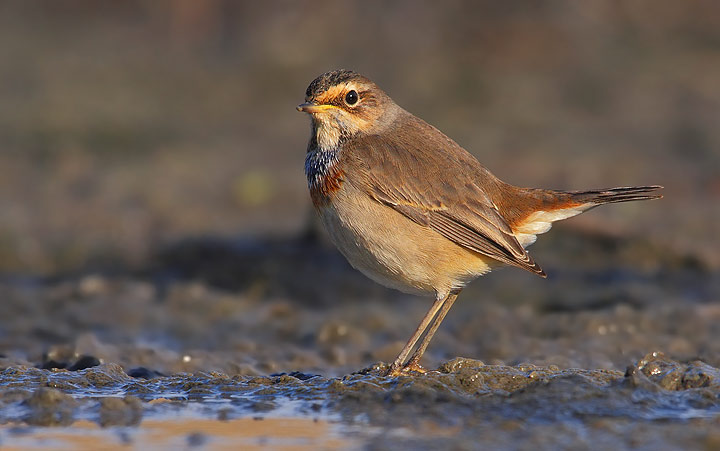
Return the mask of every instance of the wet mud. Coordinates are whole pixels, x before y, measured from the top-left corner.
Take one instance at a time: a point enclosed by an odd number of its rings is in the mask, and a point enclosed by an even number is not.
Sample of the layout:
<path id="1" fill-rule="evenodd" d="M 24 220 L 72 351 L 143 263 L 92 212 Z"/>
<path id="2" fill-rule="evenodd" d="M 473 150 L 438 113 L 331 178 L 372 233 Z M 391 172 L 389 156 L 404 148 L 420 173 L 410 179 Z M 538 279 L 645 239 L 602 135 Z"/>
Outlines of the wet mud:
<path id="1" fill-rule="evenodd" d="M 0 422 L 14 426 L 0 428 L 0 437 L 11 444 L 38 427 L 93 423 L 120 437 L 125 444 L 147 444 L 138 425 L 160 419 L 167 423 L 181 417 L 215 421 L 298 419 L 326 423 L 329 429 L 320 435 L 327 447 L 366 447 L 382 449 L 411 446 L 426 449 L 451 446 L 460 449 L 483 447 L 512 448 L 533 446 L 594 447 L 596 439 L 607 446 L 645 449 L 673 447 L 698 448 L 720 444 L 717 428 L 720 423 L 720 370 L 698 361 L 682 364 L 655 352 L 622 372 L 610 370 L 561 369 L 553 367 L 486 365 L 476 360 L 456 358 L 425 374 L 391 378 L 384 376 L 381 364 L 350 375 L 335 378 L 299 373 L 258 376 L 229 375 L 218 373 L 183 374 L 146 379 L 130 377 L 118 364 L 105 364 L 77 372 L 19 367 L 5 369 L 0 375 L 2 394 L 0 401 Z M 188 444 L 216 444 L 224 437 L 211 427 L 190 423 L 180 430 Z M 253 434 L 253 425 L 245 424 L 229 437 L 245 436 L 249 444 L 262 445 L 262 439 L 278 435 Z"/>
<path id="2" fill-rule="evenodd" d="M 565 230 L 562 240 L 535 247 L 551 276 L 544 282 L 512 270 L 498 271 L 468 286 L 438 333 L 424 360 L 428 373 L 389 378 L 383 373 L 430 302 L 383 289 L 352 270 L 333 248 L 313 234 L 281 240 L 183 241 L 159 251 L 148 266 L 71 274 L 48 279 L 8 278 L 2 281 L 3 304 L 0 371 L 0 444 L 23 447 L 46 439 L 81 446 L 75 434 L 80 427 L 91 427 L 93 437 L 120 445 L 222 447 L 228 444 L 384 449 L 453 447 L 457 449 L 554 447 L 573 448 L 608 447 L 650 449 L 674 447 L 708 449 L 720 445 L 720 307 L 720 279 L 710 266 L 688 255 L 674 255 L 637 240 Z M 270 421 L 278 431 L 302 431 L 278 440 L 252 424 Z M 211 424 L 238 424 L 221 431 Z"/>

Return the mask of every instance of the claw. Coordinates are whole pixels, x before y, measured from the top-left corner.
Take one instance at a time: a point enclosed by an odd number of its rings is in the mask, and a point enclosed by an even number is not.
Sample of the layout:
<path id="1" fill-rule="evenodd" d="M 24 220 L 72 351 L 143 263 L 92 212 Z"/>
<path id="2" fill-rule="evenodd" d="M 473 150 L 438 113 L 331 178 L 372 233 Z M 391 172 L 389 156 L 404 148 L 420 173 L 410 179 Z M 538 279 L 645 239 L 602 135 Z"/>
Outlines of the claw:
<path id="1" fill-rule="evenodd" d="M 396 366 L 392 366 L 387 370 L 386 376 L 391 377 L 397 377 L 401 375 L 408 375 L 412 372 L 417 373 L 424 374 L 428 371 L 422 367 L 417 361 L 412 360 L 402 367 Z"/>
<path id="2" fill-rule="evenodd" d="M 403 373 L 416 372 L 422 374 L 424 374 L 428 371 L 422 367 L 417 361 L 413 360 L 412 360 L 406 364 L 404 368 L 402 369 Z"/>

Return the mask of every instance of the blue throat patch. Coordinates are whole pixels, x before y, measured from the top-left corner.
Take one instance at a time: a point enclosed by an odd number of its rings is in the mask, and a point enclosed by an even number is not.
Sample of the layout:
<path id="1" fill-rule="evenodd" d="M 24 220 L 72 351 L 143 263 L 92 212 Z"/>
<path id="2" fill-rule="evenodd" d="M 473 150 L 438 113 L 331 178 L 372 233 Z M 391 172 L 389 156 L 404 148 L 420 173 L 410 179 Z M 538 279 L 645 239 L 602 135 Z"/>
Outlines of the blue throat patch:
<path id="1" fill-rule="evenodd" d="M 324 177 L 328 176 L 330 172 L 338 160 L 338 150 L 325 150 L 315 149 L 307 152 L 305 162 L 305 172 L 307 179 L 309 189 L 321 183 Z"/>

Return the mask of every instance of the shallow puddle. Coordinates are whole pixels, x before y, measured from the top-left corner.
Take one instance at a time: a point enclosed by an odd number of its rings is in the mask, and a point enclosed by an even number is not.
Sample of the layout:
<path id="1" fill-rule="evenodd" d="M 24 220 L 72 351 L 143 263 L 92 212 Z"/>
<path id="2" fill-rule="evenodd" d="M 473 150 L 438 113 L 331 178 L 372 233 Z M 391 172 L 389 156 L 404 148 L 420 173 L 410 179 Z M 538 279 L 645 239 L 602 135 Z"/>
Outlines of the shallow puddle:
<path id="1" fill-rule="evenodd" d="M 679 363 L 657 353 L 648 355 L 626 371 L 565 369 L 555 367 L 487 365 L 470 359 L 454 359 L 425 374 L 390 378 L 382 375 L 384 367 L 376 366 L 351 375 L 331 378 L 299 372 L 269 376 L 228 376 L 220 373 L 186 374 L 148 379 L 130 377 L 117 364 L 105 364 L 79 371 L 9 368 L 0 373 L 0 413 L 5 426 L 0 429 L 0 444 L 17 449 L 44 447 L 75 449 L 96 449 L 98 445 L 171 448 L 201 446 L 211 449 L 269 447 L 277 449 L 333 449 L 453 446 L 465 446 L 471 443 L 504 447 L 498 440 L 505 436 L 506 445 L 533 442 L 557 445 L 560 436 L 577 446 L 595 433 L 617 445 L 628 444 L 630 431 L 642 424 L 651 443 L 674 442 L 692 447 L 720 437 L 701 432 L 720 424 L 720 370 L 701 362 Z"/>
<path id="2" fill-rule="evenodd" d="M 353 449 L 358 447 L 358 441 L 342 435 L 338 424 L 326 421 L 301 418 L 244 418 L 222 421 L 199 418 L 187 418 L 175 419 L 170 418 L 162 420 L 146 420 L 136 427 L 118 427 L 102 428 L 96 422 L 80 420 L 67 427 L 47 428 L 0 427 L 3 450 L 20 450 L 38 448 L 48 449 L 97 450 L 127 449 L 129 445 L 136 449 L 180 449 L 200 446 L 205 449 L 243 449 L 248 450 L 272 448 L 282 450 Z"/>

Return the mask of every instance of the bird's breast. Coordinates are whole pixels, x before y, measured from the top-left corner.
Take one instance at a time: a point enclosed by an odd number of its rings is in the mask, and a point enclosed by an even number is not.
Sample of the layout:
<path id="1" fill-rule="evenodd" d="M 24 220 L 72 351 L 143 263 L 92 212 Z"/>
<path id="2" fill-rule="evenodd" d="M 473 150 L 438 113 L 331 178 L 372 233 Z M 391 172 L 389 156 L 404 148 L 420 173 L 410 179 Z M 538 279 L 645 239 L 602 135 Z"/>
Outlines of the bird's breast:
<path id="1" fill-rule="evenodd" d="M 344 171 L 338 166 L 338 151 L 325 151 L 320 149 L 308 151 L 305 162 L 305 171 L 311 196 L 314 206 L 318 209 L 328 204 L 341 187 L 344 181 Z"/>

